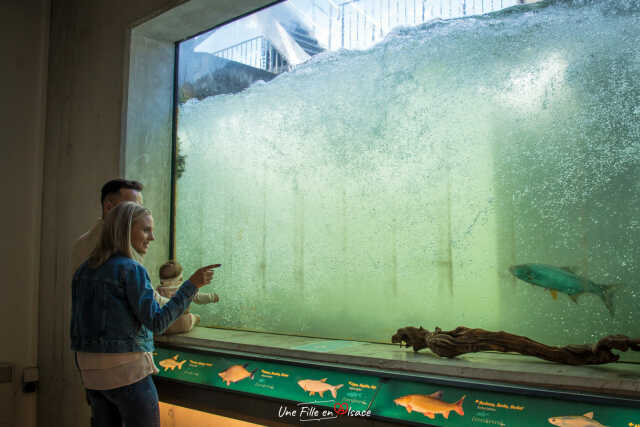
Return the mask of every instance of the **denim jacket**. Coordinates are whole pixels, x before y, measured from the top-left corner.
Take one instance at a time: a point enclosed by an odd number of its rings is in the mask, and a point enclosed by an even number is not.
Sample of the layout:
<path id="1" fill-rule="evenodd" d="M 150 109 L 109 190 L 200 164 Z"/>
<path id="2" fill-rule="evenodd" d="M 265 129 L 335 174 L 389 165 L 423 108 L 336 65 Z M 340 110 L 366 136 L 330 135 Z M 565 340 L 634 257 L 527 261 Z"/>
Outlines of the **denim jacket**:
<path id="1" fill-rule="evenodd" d="M 130 258 L 119 255 L 115 255 L 96 269 L 89 268 L 88 262 L 84 262 L 73 275 L 72 290 L 71 349 L 75 351 L 106 353 L 145 352 L 153 351 L 153 333 L 161 333 L 186 310 L 197 290 L 196 286 L 189 281 L 184 282 L 172 298 L 161 308 L 155 300 L 149 277 L 146 270 L 142 265 Z"/>

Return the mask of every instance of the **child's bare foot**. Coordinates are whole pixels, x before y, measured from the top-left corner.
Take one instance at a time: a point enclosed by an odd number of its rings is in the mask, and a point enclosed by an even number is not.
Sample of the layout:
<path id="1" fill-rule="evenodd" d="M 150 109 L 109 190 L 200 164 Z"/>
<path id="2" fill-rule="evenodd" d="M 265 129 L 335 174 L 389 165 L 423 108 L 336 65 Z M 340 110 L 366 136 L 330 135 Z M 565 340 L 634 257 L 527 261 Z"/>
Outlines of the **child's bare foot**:
<path id="1" fill-rule="evenodd" d="M 194 326 L 199 324 L 200 323 L 200 319 L 201 319 L 199 315 L 197 314 L 192 313 L 192 314 L 195 318 Z"/>

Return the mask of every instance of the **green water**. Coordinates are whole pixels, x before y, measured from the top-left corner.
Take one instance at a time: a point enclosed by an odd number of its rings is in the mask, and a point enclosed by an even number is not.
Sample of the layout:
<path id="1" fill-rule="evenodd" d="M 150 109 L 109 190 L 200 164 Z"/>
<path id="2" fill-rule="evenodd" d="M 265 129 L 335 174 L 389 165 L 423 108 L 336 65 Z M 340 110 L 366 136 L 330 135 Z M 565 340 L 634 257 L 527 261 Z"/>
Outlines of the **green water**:
<path id="1" fill-rule="evenodd" d="M 207 290 L 220 294 L 219 304 L 192 307 L 202 318 L 203 325 L 331 338 L 389 342 L 396 329 L 409 325 L 448 329 L 461 325 L 522 334 L 551 345 L 592 342 L 607 334 L 639 336 L 640 246 L 640 1 L 597 1 L 557 1 L 512 8 L 486 16 L 436 22 L 396 31 L 369 51 L 324 53 L 306 64 L 267 83 L 257 83 L 241 93 L 189 101 L 180 107 L 178 134 L 187 165 L 177 187 L 176 256 L 188 272 L 207 262 L 223 263 Z M 561 293 L 555 301 L 549 293 L 514 278 L 507 268 L 524 262 L 568 266 L 597 283 L 623 283 L 612 300 L 616 311 L 613 318 L 597 295 L 581 295 L 577 304 Z"/>

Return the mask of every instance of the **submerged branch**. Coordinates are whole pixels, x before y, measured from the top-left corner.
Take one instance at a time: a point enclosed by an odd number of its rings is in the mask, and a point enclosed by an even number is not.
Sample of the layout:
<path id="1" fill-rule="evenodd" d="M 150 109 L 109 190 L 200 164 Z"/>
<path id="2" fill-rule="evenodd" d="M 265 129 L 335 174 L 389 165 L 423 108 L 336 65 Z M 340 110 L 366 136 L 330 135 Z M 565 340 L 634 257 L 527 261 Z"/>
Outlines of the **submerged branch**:
<path id="1" fill-rule="evenodd" d="M 444 331 L 437 327 L 431 332 L 421 327 L 417 328 L 408 326 L 398 330 L 392 338 L 392 342 L 403 344 L 407 347 L 412 347 L 416 352 L 424 348 L 428 348 L 437 355 L 451 358 L 462 354 L 485 351 L 514 352 L 554 362 L 572 365 L 603 364 L 617 361 L 619 356 L 610 351 L 613 349 L 623 351 L 640 351 L 640 339 L 632 339 L 623 335 L 611 335 L 603 338 L 593 345 L 569 345 L 562 347 L 549 346 L 532 340 L 526 337 L 507 333 L 502 331 L 498 332 L 487 331 L 482 329 L 471 329 L 462 326 L 450 331 Z"/>

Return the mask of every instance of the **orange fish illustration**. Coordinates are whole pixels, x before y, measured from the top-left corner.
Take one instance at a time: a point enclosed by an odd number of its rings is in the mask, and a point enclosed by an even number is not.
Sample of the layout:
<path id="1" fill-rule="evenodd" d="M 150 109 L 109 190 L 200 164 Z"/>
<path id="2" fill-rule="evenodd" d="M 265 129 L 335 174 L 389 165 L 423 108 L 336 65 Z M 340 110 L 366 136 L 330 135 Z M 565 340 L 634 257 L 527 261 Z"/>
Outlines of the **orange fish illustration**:
<path id="1" fill-rule="evenodd" d="M 319 393 L 320 397 L 323 397 L 323 393 L 329 390 L 334 398 L 338 397 L 337 396 L 337 390 L 341 388 L 344 384 L 336 385 L 336 386 L 326 383 L 327 378 L 323 378 L 322 380 L 311 380 L 307 379 L 298 381 L 298 385 L 305 391 L 310 392 L 310 396 L 314 395 L 315 393 Z"/>
<path id="2" fill-rule="evenodd" d="M 234 365 L 223 371 L 218 374 L 226 384 L 227 386 L 231 383 L 235 383 L 249 377 L 253 380 L 257 368 L 250 372 L 245 368 L 249 365 L 247 364 L 243 365 Z"/>
<path id="3" fill-rule="evenodd" d="M 181 370 L 183 365 L 186 361 L 186 359 L 180 362 L 177 362 L 179 355 L 176 354 L 173 358 L 164 359 L 158 363 L 163 369 L 164 367 L 165 372 L 169 370 L 170 368 L 173 372 L 177 366 L 179 370 Z"/>
<path id="4" fill-rule="evenodd" d="M 409 414 L 413 411 L 421 413 L 431 419 L 435 418 L 435 414 L 441 414 L 446 420 L 448 417 L 450 412 L 454 411 L 462 416 L 464 415 L 463 406 L 463 402 L 466 396 L 464 396 L 454 403 L 450 403 L 442 401 L 442 391 L 438 391 L 430 395 L 414 394 L 403 396 L 393 400 L 395 404 L 405 407 Z"/>

